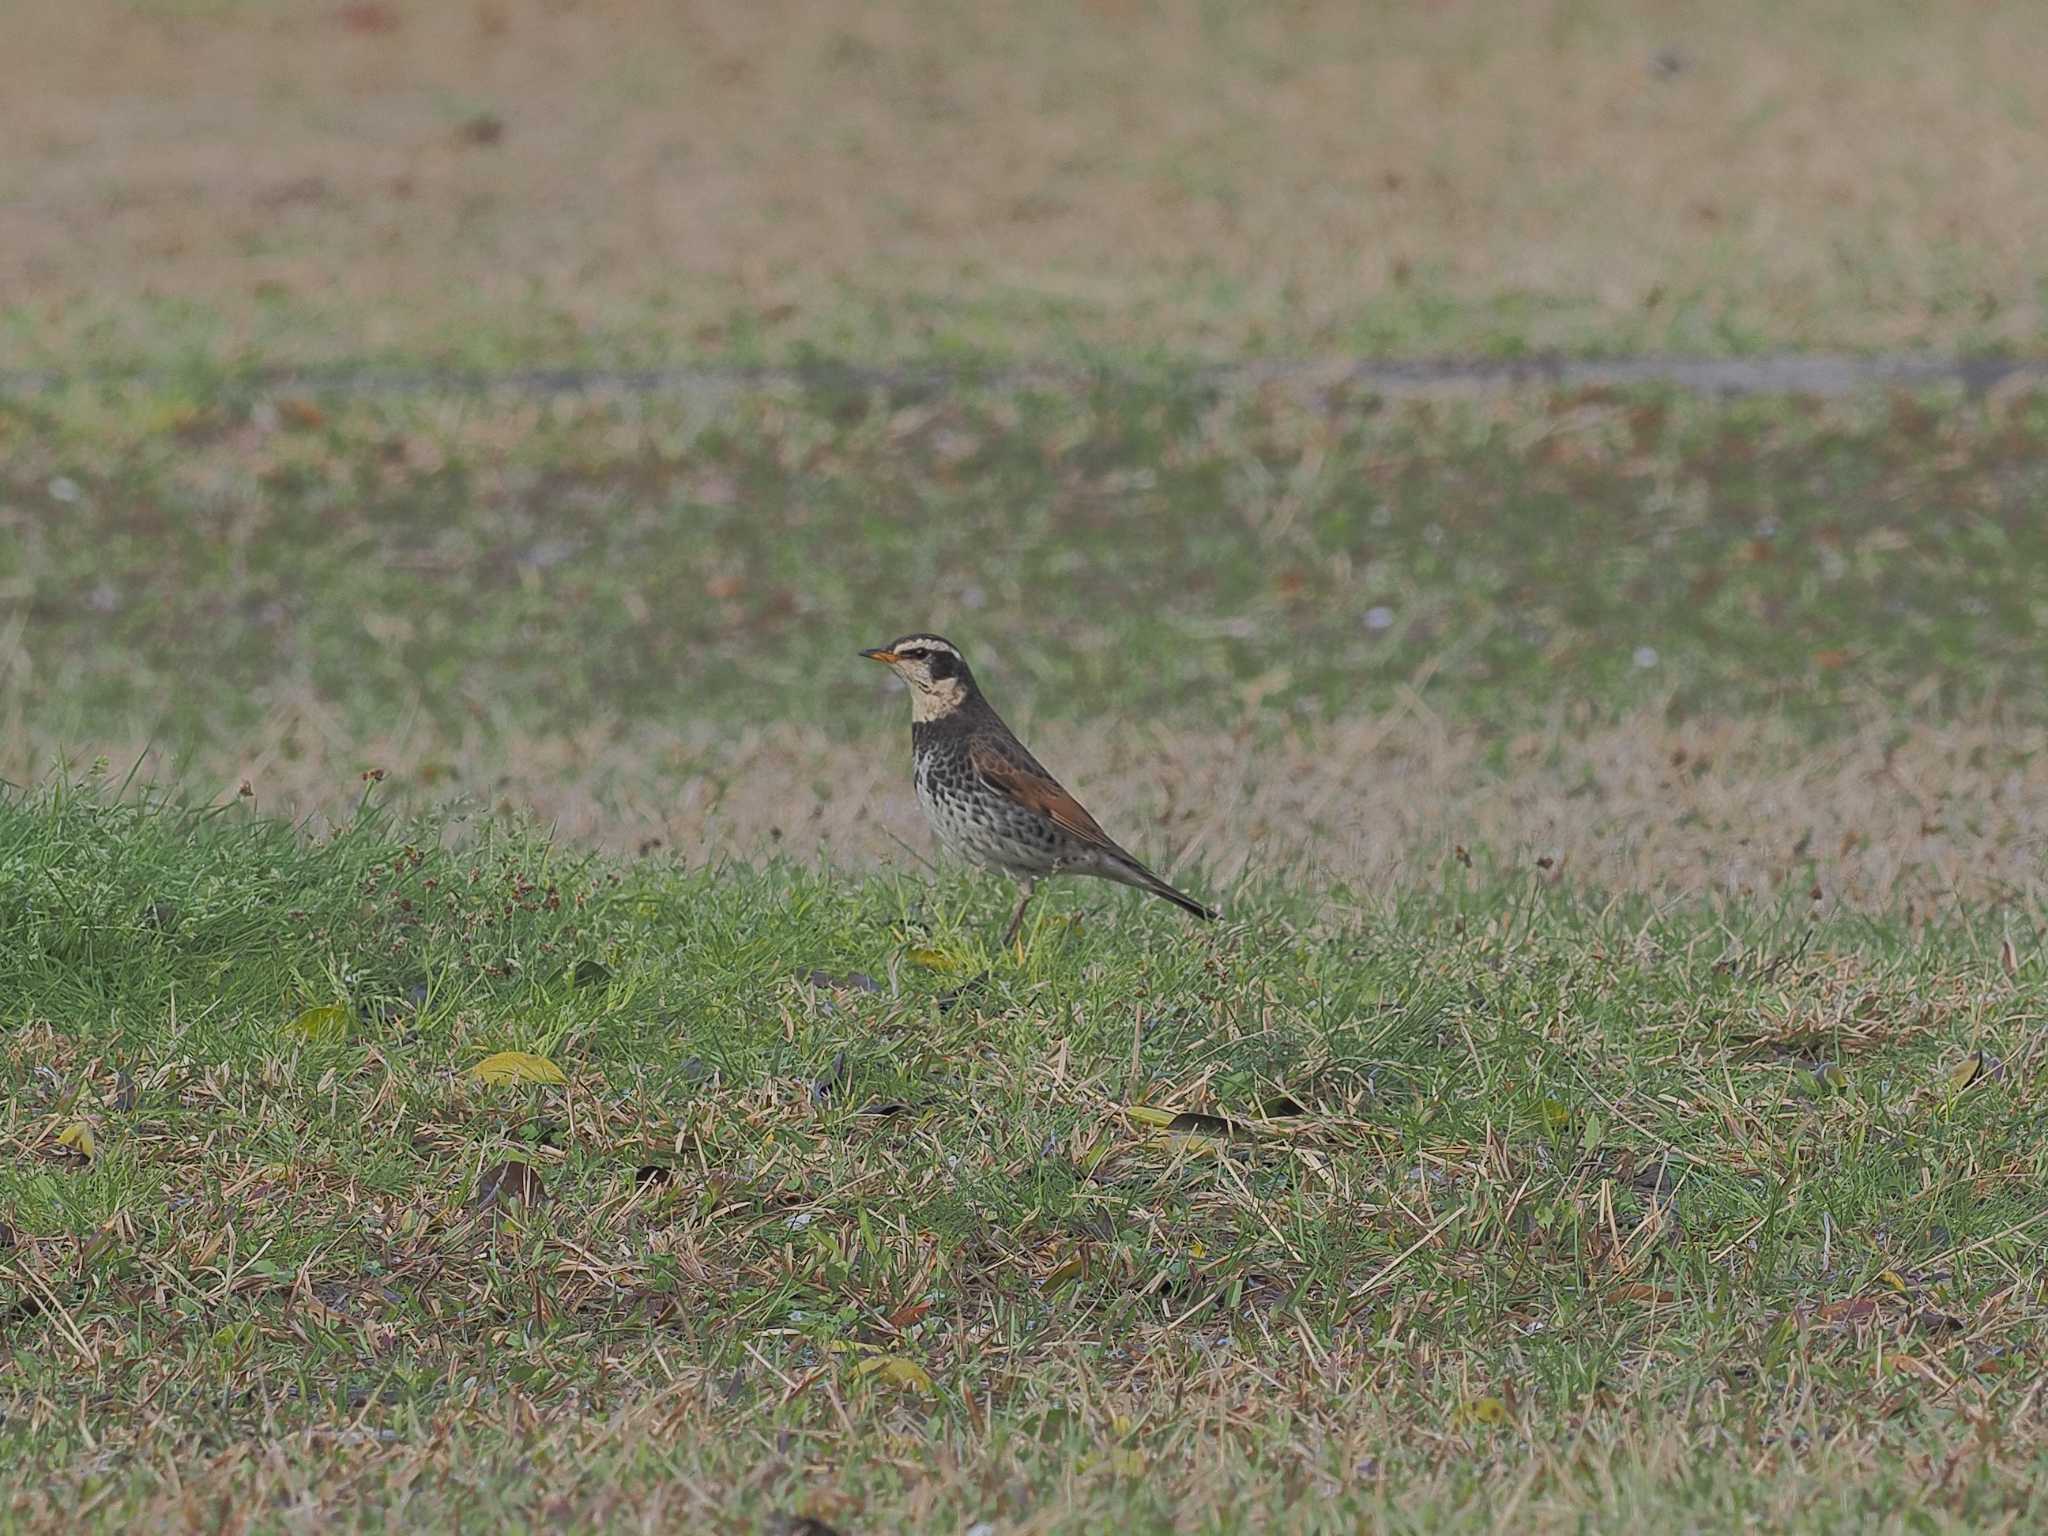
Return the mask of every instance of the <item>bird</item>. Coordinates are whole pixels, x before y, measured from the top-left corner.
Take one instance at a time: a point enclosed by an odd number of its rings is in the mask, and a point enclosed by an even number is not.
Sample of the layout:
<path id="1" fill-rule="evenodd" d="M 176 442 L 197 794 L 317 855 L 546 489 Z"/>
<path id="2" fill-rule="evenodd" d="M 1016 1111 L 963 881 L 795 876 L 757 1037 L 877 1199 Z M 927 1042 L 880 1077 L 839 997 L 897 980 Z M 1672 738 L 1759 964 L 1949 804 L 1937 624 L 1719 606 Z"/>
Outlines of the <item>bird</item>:
<path id="1" fill-rule="evenodd" d="M 1016 938 L 1038 880 L 1057 874 L 1083 874 L 1118 882 L 1153 894 L 1204 920 L 1215 920 L 1217 912 L 1166 882 L 1107 835 L 1091 814 L 1028 751 L 983 696 L 960 648 L 936 634 L 914 633 L 858 654 L 890 667 L 910 687 L 912 763 L 916 794 L 936 837 L 955 855 L 1017 880 L 1021 893 L 1001 943 L 1006 947 Z"/>

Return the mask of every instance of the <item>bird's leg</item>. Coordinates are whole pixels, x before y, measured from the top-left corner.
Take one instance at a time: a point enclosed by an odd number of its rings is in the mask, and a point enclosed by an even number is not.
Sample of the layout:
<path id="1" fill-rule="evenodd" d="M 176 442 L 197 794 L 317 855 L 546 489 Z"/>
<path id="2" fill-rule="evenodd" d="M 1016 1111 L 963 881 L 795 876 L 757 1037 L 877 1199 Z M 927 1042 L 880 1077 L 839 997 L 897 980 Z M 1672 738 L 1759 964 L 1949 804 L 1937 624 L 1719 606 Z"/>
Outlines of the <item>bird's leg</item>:
<path id="1" fill-rule="evenodd" d="M 1003 939 L 1003 947 L 1007 948 L 1017 937 L 1028 905 L 1034 892 L 1035 881 L 1029 878 L 1020 880 L 1020 897 Z"/>

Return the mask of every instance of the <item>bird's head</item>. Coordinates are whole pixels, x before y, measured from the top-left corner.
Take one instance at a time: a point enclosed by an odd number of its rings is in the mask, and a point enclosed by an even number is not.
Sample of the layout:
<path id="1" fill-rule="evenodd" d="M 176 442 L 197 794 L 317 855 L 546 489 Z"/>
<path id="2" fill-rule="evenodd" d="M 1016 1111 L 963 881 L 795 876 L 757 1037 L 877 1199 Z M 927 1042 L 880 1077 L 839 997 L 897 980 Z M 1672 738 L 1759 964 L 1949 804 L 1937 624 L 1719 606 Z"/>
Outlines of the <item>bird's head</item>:
<path id="1" fill-rule="evenodd" d="M 886 646 L 862 651 L 863 656 L 889 666 L 911 689 L 913 722 L 925 722 L 938 719 L 955 712 L 972 695 L 974 683 L 964 657 L 952 643 L 936 635 L 918 633 L 904 636 Z"/>

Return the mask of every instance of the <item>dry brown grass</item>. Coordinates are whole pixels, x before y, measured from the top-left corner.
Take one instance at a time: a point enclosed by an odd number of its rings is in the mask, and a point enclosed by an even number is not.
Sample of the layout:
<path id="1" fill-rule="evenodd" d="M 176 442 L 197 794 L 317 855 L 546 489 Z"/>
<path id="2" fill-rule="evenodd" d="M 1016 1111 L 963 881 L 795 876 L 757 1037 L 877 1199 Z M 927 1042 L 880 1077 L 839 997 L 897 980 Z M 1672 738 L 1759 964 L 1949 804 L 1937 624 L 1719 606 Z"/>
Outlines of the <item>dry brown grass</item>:
<path id="1" fill-rule="evenodd" d="M 963 1519 L 1044 1490 L 1038 1502 L 993 1526 L 1010 1536 L 1109 1529 L 1127 1522 L 1127 1481 L 1158 1488 L 1184 1511 L 1296 1510 L 1277 1530 L 1315 1531 L 1308 1508 L 1345 1497 L 1385 1511 L 1365 1529 L 1518 1530 L 1543 1536 L 1635 1524 L 1644 1514 L 1684 1523 L 1635 1529 L 1720 1529 L 1668 1506 L 1677 1487 L 1736 1487 L 1756 1523 L 1768 1529 L 1829 1529 L 1821 1513 L 1884 1475 L 1909 1475 L 1941 1505 L 2022 1509 L 2038 1490 L 2037 1470 L 2018 1456 L 1958 1442 L 1951 1455 L 1916 1447 L 1906 1461 L 1880 1420 L 1814 1432 L 1794 1408 L 1784 1416 L 1790 1430 L 1755 1448 L 1660 1416 L 1654 1405 L 1629 1403 L 1572 1438 L 1524 1440 L 1518 1425 L 1476 1445 L 1470 1429 L 1419 1427 L 1366 1390 L 1323 1393 L 1321 1379 L 1368 1383 L 1388 1372 L 1385 1347 L 1347 1340 L 1343 1347 L 1269 1368 L 1217 1361 L 1167 1376 L 1155 1361 L 1107 1378 L 1072 1350 L 1045 1366 L 1075 1393 L 1081 1421 L 1106 1449 L 1062 1471 L 1028 1433 L 1004 1436 L 999 1454 L 932 1432 L 922 1414 L 850 1405 L 902 1493 L 864 1497 L 834 1489 L 797 1447 L 835 1439 L 830 1429 L 776 1439 L 754 1429 L 733 1437 L 738 1455 L 708 1454 L 698 1428 L 733 1416 L 725 1381 L 698 1369 L 627 1410 L 601 1417 L 507 1393 L 489 1412 L 437 1414 L 400 1442 L 350 1424 L 234 1447 L 116 1501 L 111 1486 L 87 1504 L 86 1515 L 125 1514 L 137 1529 L 242 1529 L 246 1511 L 288 1508 L 305 1530 L 349 1529 L 352 1509 L 384 1508 L 418 1529 L 472 1529 L 464 1514 L 483 1493 L 561 1529 L 810 1533 L 870 1529 L 877 1513 L 918 1531 L 975 1529 Z M 21 1488 L 11 1510 L 23 1531 L 77 1530 L 78 1502 L 64 1489 Z M 819 1485 L 785 1498 L 806 1517 L 750 1522 L 732 1511 L 804 1482 Z M 2043 1433 L 2035 1398 L 2003 1427 L 2003 1441 L 2025 1446 Z M 1954 1390 L 1959 1417 L 1999 1412 L 2005 1405 L 1973 1382 Z M 1142 1342 L 1173 1357 L 1190 1353 L 1169 1328 Z M 1248 1466 L 1242 1453 L 1268 1433 L 1282 1449 Z M 1416 1447 L 1397 1476 L 1384 1466 L 1390 1443 Z M 1866 1528 L 1911 1531 L 1903 1521 Z M 147 1443 L 174 1446 L 174 1431 Z M 788 1381 L 813 1387 L 813 1372 Z"/>
<path id="2" fill-rule="evenodd" d="M 1483 3 L 1189 8 L 1122 1 L 959 8 L 912 0 L 854 6 L 608 0 L 258 5 L 252 0 L 30 0 L 11 9 L 0 75 L 0 288 L 51 355 L 160 345 L 166 334 L 302 357 L 449 343 L 500 327 L 526 349 L 552 353 L 631 333 L 651 354 L 724 348 L 737 318 L 764 339 L 916 351 L 934 336 L 1026 350 L 1059 336 L 1216 349 L 1770 343 L 1869 345 L 2037 340 L 2048 201 L 2048 28 L 2037 5 Z"/>
<path id="3" fill-rule="evenodd" d="M 1188 729 L 1122 730 L 1098 737 L 1069 726 L 1030 731 L 1041 752 L 1115 832 L 1164 870 L 1201 871 L 1206 888 L 1277 871 L 1369 900 L 1437 879 L 1463 849 L 1604 892 L 1658 897 L 1779 897 L 1912 920 L 1970 904 L 2015 905 L 2038 914 L 2048 898 L 2048 739 L 1991 722 L 1906 726 L 1882 718 L 1821 745 L 1770 718 L 1669 723 L 1645 714 L 1599 728 L 1524 733 L 1500 747 L 1478 731 L 1448 727 L 1419 704 L 1389 719 L 1357 719 L 1284 744 Z M 460 798 L 491 814 L 532 813 L 572 843 L 696 862 L 785 856 L 853 867 L 906 866 L 936 855 L 910 790 L 899 721 L 878 722 L 872 740 L 849 744 L 818 730 L 781 726 L 729 735 L 603 729 L 490 743 L 417 734 L 353 745 L 309 711 L 259 733 L 258 740 L 323 742 L 316 751 L 176 764 L 134 743 L 108 752 L 117 769 L 139 759 L 143 778 L 176 778 L 227 799 L 246 781 L 264 808 L 318 821 L 343 815 L 359 795 L 361 767 L 381 767 L 399 804 L 429 805 Z M 10 778 L 33 778 L 52 762 L 49 743 L 14 741 L 0 765 Z"/>

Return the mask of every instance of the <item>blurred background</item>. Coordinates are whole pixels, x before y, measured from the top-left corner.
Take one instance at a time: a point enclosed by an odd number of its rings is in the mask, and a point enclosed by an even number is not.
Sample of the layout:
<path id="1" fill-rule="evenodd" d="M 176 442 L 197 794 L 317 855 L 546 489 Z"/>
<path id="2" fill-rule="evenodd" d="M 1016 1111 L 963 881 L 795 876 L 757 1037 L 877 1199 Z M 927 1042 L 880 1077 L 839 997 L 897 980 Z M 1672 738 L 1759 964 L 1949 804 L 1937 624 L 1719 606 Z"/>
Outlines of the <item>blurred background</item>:
<path id="1" fill-rule="evenodd" d="M 20 0 L 0 69 L 0 772 L 129 770 L 301 816 L 350 804 L 372 767 L 401 802 L 537 812 L 577 838 L 693 859 L 724 852 L 889 860 L 915 839 L 899 701 L 851 653 L 915 626 L 948 631 L 1051 764 L 1144 844 L 1229 869 L 1293 858 L 1362 880 L 1468 840 L 1565 851 L 1625 882 L 1791 880 L 1799 858 L 1769 841 L 1802 816 L 1842 847 L 1903 835 L 1952 881 L 2033 844 L 2046 413 L 2031 385 L 1729 400 L 1649 385 L 1405 392 L 1341 374 L 1353 359 L 1852 354 L 2039 358 L 2048 265 L 2048 20 L 2038 6 L 1448 1 L 1407 4 L 663 4 L 648 0 Z M 2010 823 L 1945 825 L 1938 798 L 1973 774 L 2019 786 Z M 530 371 L 592 369 L 558 390 Z"/>
<path id="2" fill-rule="evenodd" d="M 448 357 L 474 362 L 784 357 L 803 344 L 867 359 L 961 352 L 1037 358 L 1062 345 L 1204 355 L 2034 345 L 2042 328 L 2041 230 L 2048 225 L 2048 25 L 2033 5 L 1465 0 L 1235 5 L 1096 0 L 961 7 L 919 0 L 816 5 L 639 0 L 22 0 L 10 8 L 0 277 L 15 355 L 60 366 L 182 354 L 287 360 Z"/>

